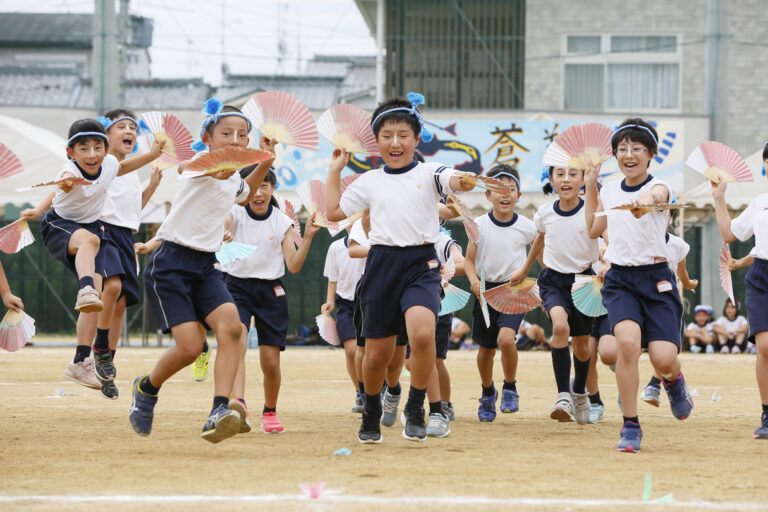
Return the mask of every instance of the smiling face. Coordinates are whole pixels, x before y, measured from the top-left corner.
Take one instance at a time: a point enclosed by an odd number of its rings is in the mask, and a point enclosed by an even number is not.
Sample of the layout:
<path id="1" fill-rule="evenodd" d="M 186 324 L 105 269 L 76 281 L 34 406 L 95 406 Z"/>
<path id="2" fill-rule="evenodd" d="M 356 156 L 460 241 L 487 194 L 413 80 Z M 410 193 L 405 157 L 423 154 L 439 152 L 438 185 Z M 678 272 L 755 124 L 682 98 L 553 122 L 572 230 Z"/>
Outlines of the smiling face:
<path id="1" fill-rule="evenodd" d="M 107 153 L 108 145 L 104 139 L 100 137 L 90 137 L 76 142 L 71 146 L 67 146 L 67 153 L 70 159 L 74 160 L 83 171 L 90 175 L 95 175 L 98 171 Z"/>
<path id="2" fill-rule="evenodd" d="M 485 191 L 486 198 L 492 203 L 494 212 L 501 214 L 512 214 L 514 206 L 521 195 L 518 189 L 516 182 L 507 176 L 496 177 L 501 181 L 510 186 L 512 192 L 508 194 L 503 194 L 493 191 Z"/>
<path id="3" fill-rule="evenodd" d="M 555 167 L 552 172 L 551 179 L 552 186 L 561 200 L 569 200 L 579 196 L 581 188 L 584 184 L 584 171 L 579 169 L 559 167 Z"/>
<path id="4" fill-rule="evenodd" d="M 725 307 L 724 309 L 725 315 L 728 319 L 732 321 L 736 319 L 738 311 L 736 307 L 730 302 L 727 302 Z"/>
<path id="5" fill-rule="evenodd" d="M 252 197 L 250 204 L 251 210 L 258 215 L 263 215 L 267 212 L 274 190 L 274 186 L 269 181 L 265 179 Z"/>
<path id="6" fill-rule="evenodd" d="M 700 326 L 704 326 L 709 320 L 709 314 L 705 311 L 699 311 L 695 313 L 695 317 L 694 318 L 696 323 Z"/>
<path id="7" fill-rule="evenodd" d="M 655 155 L 642 143 L 633 141 L 626 137 L 618 143 L 616 151 L 616 158 L 622 173 L 631 181 L 640 179 L 646 176 L 648 171 L 648 166 Z"/>
<path id="8" fill-rule="evenodd" d="M 132 121 L 126 120 L 122 120 L 109 127 L 108 131 L 110 150 L 120 161 L 130 154 L 133 150 L 137 141 L 137 135 L 136 126 Z"/>
<path id="9" fill-rule="evenodd" d="M 378 133 L 377 140 L 379 151 L 389 168 L 396 169 L 405 167 L 412 162 L 415 149 L 419 142 L 420 138 L 416 136 L 411 125 L 406 122 L 400 121 L 396 122 L 390 121 L 384 121 Z"/>
<path id="10" fill-rule="evenodd" d="M 247 148 L 249 142 L 247 121 L 243 118 L 238 116 L 226 116 L 219 119 L 218 123 L 210 130 L 204 133 L 201 139 L 203 143 L 209 147 L 211 151 L 227 147 Z"/>

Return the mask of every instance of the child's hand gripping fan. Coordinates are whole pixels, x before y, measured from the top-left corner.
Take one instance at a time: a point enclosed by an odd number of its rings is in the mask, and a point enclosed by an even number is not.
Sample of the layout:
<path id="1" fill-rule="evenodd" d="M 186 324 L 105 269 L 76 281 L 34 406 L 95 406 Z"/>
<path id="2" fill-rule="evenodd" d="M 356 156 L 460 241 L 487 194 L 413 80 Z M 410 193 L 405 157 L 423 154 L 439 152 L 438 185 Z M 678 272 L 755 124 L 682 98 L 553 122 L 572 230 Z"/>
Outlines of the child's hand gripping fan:
<path id="1" fill-rule="evenodd" d="M 480 303 L 482 315 L 487 328 L 490 328 L 490 316 L 487 302 L 485 296 L 486 289 L 485 280 L 485 259 L 484 254 L 481 262 L 479 279 L 480 281 Z"/>
<path id="2" fill-rule="evenodd" d="M 259 131 L 261 135 L 285 144 L 317 151 L 319 141 L 317 129 L 311 113 L 308 108 L 295 97 L 287 93 L 279 91 L 268 91 L 254 95 L 243 107 L 242 111 L 254 124 L 254 128 Z"/>
<path id="3" fill-rule="evenodd" d="M 247 166 L 257 164 L 270 159 L 275 158 L 273 154 L 267 151 L 252 149 L 244 149 L 232 147 L 226 147 L 208 153 L 204 153 L 188 163 L 186 168 L 181 173 L 178 179 L 182 180 L 207 176 L 218 177 L 216 173 L 221 173 L 228 178 L 233 173 Z"/>
<path id="4" fill-rule="evenodd" d="M 753 182 L 753 177 L 747 165 L 738 153 L 724 144 L 714 141 L 701 143 L 689 156 L 685 163 L 717 185 L 722 182 Z"/>
<path id="5" fill-rule="evenodd" d="M 602 301 L 601 290 L 603 283 L 603 278 L 599 276 L 589 275 L 576 275 L 571 293 L 574 306 L 583 314 L 590 317 L 598 317 L 607 314 L 607 311 L 603 305 Z"/>
<path id="6" fill-rule="evenodd" d="M 25 345 L 31 337 L 35 336 L 35 320 L 23 311 L 18 311 L 8 310 L 6 314 L 0 323 L 0 347 L 9 352 L 13 352 L 17 351 Z"/>
<path id="7" fill-rule="evenodd" d="M 730 268 L 730 263 L 732 259 L 728 245 L 724 243 L 721 249 L 719 260 L 719 274 L 722 287 L 733 304 L 736 303 L 734 298 L 732 278 Z"/>
<path id="8" fill-rule="evenodd" d="M 158 111 L 141 113 L 141 120 L 151 134 L 143 134 L 139 137 L 138 144 L 141 151 L 146 152 L 150 150 L 153 140 L 165 140 L 162 150 L 163 154 L 151 163 L 152 166 L 162 170 L 173 167 L 184 161 L 194 158 L 196 151 L 192 149 L 193 137 L 180 120 L 171 114 Z"/>
<path id="9" fill-rule="evenodd" d="M 453 209 L 462 217 L 462 221 L 469 239 L 471 242 L 476 243 L 479 241 L 479 229 L 468 207 L 454 194 L 449 194 L 447 200 L 447 205 Z"/>
<path id="10" fill-rule="evenodd" d="M 0 179 L 7 178 L 22 172 L 24 169 L 18 157 L 7 147 L 4 144 L 0 143 Z"/>
<path id="11" fill-rule="evenodd" d="M 45 182 L 25 187 L 17 188 L 15 192 L 24 192 L 32 190 L 36 188 L 50 186 L 58 186 L 66 191 L 68 191 L 77 186 L 87 186 L 99 183 L 98 181 L 90 181 L 84 178 L 69 176 L 61 179 Z"/>
<path id="12" fill-rule="evenodd" d="M 496 178 L 488 177 L 479 175 L 475 176 L 468 176 L 460 175 L 459 179 L 461 182 L 469 184 L 475 187 L 487 190 L 491 192 L 496 192 L 503 195 L 508 195 L 512 193 L 511 186 Z"/>
<path id="13" fill-rule="evenodd" d="M 12 254 L 17 253 L 27 246 L 33 243 L 35 239 L 25 219 L 20 219 L 0 229 L 0 249 L 7 254 Z"/>
<path id="14" fill-rule="evenodd" d="M 278 206 L 293 222 L 294 242 L 297 247 L 301 246 L 303 240 L 302 236 L 300 223 L 295 212 L 295 209 L 292 203 L 276 192 L 273 192 L 272 196 L 277 200 Z"/>
<path id="15" fill-rule="evenodd" d="M 341 342 L 339 338 L 336 322 L 329 314 L 320 314 L 315 318 L 319 331 L 320 337 L 332 346 L 339 346 Z"/>
<path id="16" fill-rule="evenodd" d="M 641 205 L 636 203 L 630 203 L 628 204 L 620 205 L 607 210 L 595 213 L 595 217 L 607 216 L 608 214 L 623 211 L 629 211 L 637 218 L 641 217 L 647 213 L 652 212 L 678 210 L 684 209 L 686 206 L 678 203 L 657 203 L 645 205 Z"/>
<path id="17" fill-rule="evenodd" d="M 257 247 L 249 244 L 234 242 L 227 242 L 222 244 L 221 248 L 217 251 L 215 253 L 217 259 L 223 266 L 234 262 L 240 260 L 247 258 L 257 250 Z"/>
<path id="18" fill-rule="evenodd" d="M 505 284 L 484 292 L 484 296 L 489 305 L 501 313 L 508 314 L 518 314 L 525 313 L 541 305 L 538 287 L 535 279 L 527 277 L 519 283 L 514 285 L 510 284 Z"/>
<path id="19" fill-rule="evenodd" d="M 544 153 L 543 164 L 549 166 L 580 169 L 587 171 L 592 167 L 600 164 L 613 156 L 611 142 L 612 130 L 607 126 L 600 123 L 583 123 L 568 128 L 555 138 Z"/>
<path id="20" fill-rule="evenodd" d="M 357 106 L 348 104 L 341 104 L 332 107 L 324 112 L 319 118 L 317 124 L 319 133 L 328 140 L 337 148 L 345 150 L 350 153 L 366 155 L 379 156 L 378 146 L 371 125 L 371 116 L 368 112 Z"/>

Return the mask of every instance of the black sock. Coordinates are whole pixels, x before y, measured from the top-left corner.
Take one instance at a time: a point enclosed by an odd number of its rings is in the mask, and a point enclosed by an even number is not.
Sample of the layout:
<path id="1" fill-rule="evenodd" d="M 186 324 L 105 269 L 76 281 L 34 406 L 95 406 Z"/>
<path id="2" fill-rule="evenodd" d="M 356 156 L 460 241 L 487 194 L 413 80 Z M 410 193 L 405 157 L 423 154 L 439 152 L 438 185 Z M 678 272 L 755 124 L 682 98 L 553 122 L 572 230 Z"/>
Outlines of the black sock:
<path id="1" fill-rule="evenodd" d="M 762 412 L 764 413 L 768 413 L 768 404 L 762 404 Z"/>
<path id="2" fill-rule="evenodd" d="M 213 406 L 211 411 L 213 412 L 216 409 L 221 406 L 227 407 L 229 401 L 228 397 L 224 396 L 214 396 L 213 401 Z"/>
<path id="3" fill-rule="evenodd" d="M 114 361 L 116 353 L 116 349 L 110 349 L 110 350 L 112 357 L 113 361 Z"/>
<path id="4" fill-rule="evenodd" d="M 654 376 L 652 376 L 648 384 L 648 386 L 662 387 L 661 386 L 661 380 Z"/>
<path id="5" fill-rule="evenodd" d="M 92 276 L 87 276 L 85 277 L 79 278 L 79 285 L 80 289 L 81 289 L 87 286 L 91 286 L 91 287 L 95 288 L 94 279 Z"/>
<path id="6" fill-rule="evenodd" d="M 366 394 L 364 402 L 364 409 L 367 413 L 376 417 L 380 418 L 382 414 L 381 399 L 380 395 L 377 393 L 372 395 Z"/>
<path id="7" fill-rule="evenodd" d="M 586 383 L 588 375 L 590 363 L 590 357 L 585 361 L 580 360 L 574 355 L 573 363 L 574 367 L 574 377 L 573 392 L 582 395 L 586 392 Z"/>
<path id="8" fill-rule="evenodd" d="M 440 401 L 436 401 L 438 402 L 429 402 L 429 413 L 430 415 L 436 413 L 442 413 L 442 405 Z"/>
<path id="9" fill-rule="evenodd" d="M 86 345 L 78 345 L 76 348 L 76 353 L 74 358 L 73 363 L 78 363 L 83 361 L 90 356 L 91 352 L 91 347 Z"/>
<path id="10" fill-rule="evenodd" d="M 271 412 L 272 413 L 276 413 L 276 407 L 274 408 L 270 408 L 264 405 L 262 414 Z"/>
<path id="11" fill-rule="evenodd" d="M 204 340 L 202 351 L 203 352 L 207 352 L 211 349 L 210 348 L 208 344 L 207 340 Z"/>
<path id="12" fill-rule="evenodd" d="M 604 405 L 601 399 L 599 391 L 594 394 L 589 396 L 590 402 L 591 404 L 595 404 Z"/>
<path id="13" fill-rule="evenodd" d="M 491 396 L 495 395 L 496 392 L 495 387 L 493 383 L 491 383 L 491 385 L 487 387 L 486 386 L 482 386 L 482 394 L 484 397 Z"/>
<path id="14" fill-rule="evenodd" d="M 426 397 L 426 388 L 422 389 L 415 388 L 412 384 L 409 391 L 409 396 L 406 404 L 406 408 L 422 408 Z"/>
<path id="15" fill-rule="evenodd" d="M 149 376 L 148 376 L 141 380 L 138 386 L 140 390 L 146 394 L 153 395 L 157 395 L 160 388 L 153 385 L 150 380 Z"/>
<path id="16" fill-rule="evenodd" d="M 629 422 L 633 422 L 639 425 L 639 420 L 638 416 L 630 417 L 628 417 L 624 416 L 623 419 L 625 423 L 629 421 Z"/>
<path id="17" fill-rule="evenodd" d="M 395 387 L 391 387 L 387 384 L 387 391 L 388 391 L 390 395 L 400 395 L 401 393 L 401 386 L 399 382 L 398 383 Z"/>
<path id="18" fill-rule="evenodd" d="M 109 342 L 108 338 L 109 334 L 109 329 L 101 329 L 97 328 L 96 336 L 95 341 L 93 347 L 94 352 L 101 354 L 105 353 L 109 351 Z"/>
<path id="19" fill-rule="evenodd" d="M 362 381 L 358 381 L 359 393 L 361 394 L 365 394 L 365 389 L 364 384 Z"/>
<path id="20" fill-rule="evenodd" d="M 570 376 L 571 360 L 569 347 L 560 348 L 551 348 L 551 355 L 556 382 L 558 393 L 570 393 Z"/>
<path id="21" fill-rule="evenodd" d="M 511 390 L 516 392 L 516 380 L 511 382 L 511 383 L 504 380 L 503 383 L 503 390 Z"/>

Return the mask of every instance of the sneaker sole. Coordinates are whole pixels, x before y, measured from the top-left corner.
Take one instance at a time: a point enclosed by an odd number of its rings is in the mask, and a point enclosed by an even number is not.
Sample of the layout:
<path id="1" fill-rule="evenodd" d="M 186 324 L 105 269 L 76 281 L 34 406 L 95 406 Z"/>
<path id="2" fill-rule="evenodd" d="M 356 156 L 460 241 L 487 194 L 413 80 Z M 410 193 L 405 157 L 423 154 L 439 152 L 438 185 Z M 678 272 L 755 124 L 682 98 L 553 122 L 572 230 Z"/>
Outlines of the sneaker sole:
<path id="1" fill-rule="evenodd" d="M 402 432 L 403 439 L 404 438 L 407 440 L 419 442 L 424 442 L 428 439 L 427 438 L 426 432 L 424 437 L 423 438 L 417 437 L 412 437 L 407 435 L 404 429 Z"/>
<path id="2" fill-rule="evenodd" d="M 502 408 L 500 409 L 502 413 L 515 413 L 519 411 L 519 408 L 514 409 L 508 408 Z"/>
<path id="3" fill-rule="evenodd" d="M 247 433 L 251 431 L 251 426 L 247 418 L 247 413 L 244 407 L 239 403 L 234 401 L 228 404 L 228 409 L 233 410 L 239 414 L 241 422 L 240 428 L 238 433 Z"/>
<path id="4" fill-rule="evenodd" d="M 450 427 L 445 433 L 438 435 L 428 432 L 427 431 L 427 435 L 428 437 L 441 438 L 447 437 L 451 432 Z"/>
<path id="5" fill-rule="evenodd" d="M 102 387 L 101 392 L 102 390 L 102 396 L 108 399 L 113 400 L 117 400 L 119 397 L 119 392 L 114 395 L 116 396 L 109 396 L 104 393 L 104 389 Z"/>
<path id="6" fill-rule="evenodd" d="M 617 447 L 616 449 L 618 452 L 627 453 L 639 453 L 640 451 L 640 449 L 635 450 L 634 447 L 633 447 L 630 446 L 623 449 Z"/>
<path id="7" fill-rule="evenodd" d="M 378 439 L 379 440 L 373 439 L 368 439 L 362 440 L 358 435 L 358 442 L 361 444 L 378 444 L 382 443 L 383 439 L 383 435 L 380 435 Z"/>
<path id="8" fill-rule="evenodd" d="M 78 379 L 73 375 L 64 372 L 63 376 L 71 381 L 91 389 L 100 390 L 102 389 L 101 383 L 98 383 L 98 385 L 91 385 L 84 382 Z"/>
<path id="9" fill-rule="evenodd" d="M 494 421 L 495 419 L 495 417 L 490 419 L 478 418 L 480 422 L 487 422 L 489 423 Z"/>
<path id="10" fill-rule="evenodd" d="M 643 398 L 642 400 L 646 403 L 650 405 L 658 408 L 660 405 L 660 400 L 656 399 L 649 399 Z"/>
<path id="11" fill-rule="evenodd" d="M 262 431 L 266 434 L 280 434 L 284 432 L 284 427 L 276 427 L 269 430 L 267 430 L 263 425 L 262 427 Z"/>
<path id="12" fill-rule="evenodd" d="M 74 309 L 82 313 L 101 312 L 103 309 L 103 303 L 91 303 L 89 304 L 84 304 L 79 307 L 75 306 Z"/>
<path id="13" fill-rule="evenodd" d="M 753 439 L 768 440 L 768 435 L 753 434 Z"/>
<path id="14" fill-rule="evenodd" d="M 233 414 L 227 414 L 218 421 L 215 429 L 202 433 L 201 438 L 214 444 L 233 436 L 239 432 L 241 422 L 240 415 L 235 411 L 231 411 Z"/>
<path id="15" fill-rule="evenodd" d="M 553 409 L 550 414 L 550 418 L 558 421 L 559 422 L 574 422 L 575 418 L 569 413 L 563 409 Z"/>

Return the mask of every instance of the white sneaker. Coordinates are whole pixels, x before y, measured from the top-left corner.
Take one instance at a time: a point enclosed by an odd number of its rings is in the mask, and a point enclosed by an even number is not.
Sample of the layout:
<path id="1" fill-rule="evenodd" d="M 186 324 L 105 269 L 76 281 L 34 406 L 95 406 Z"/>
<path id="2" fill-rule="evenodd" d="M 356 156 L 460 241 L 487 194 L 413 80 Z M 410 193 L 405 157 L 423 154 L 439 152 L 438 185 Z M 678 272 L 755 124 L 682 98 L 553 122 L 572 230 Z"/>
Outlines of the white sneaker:
<path id="1" fill-rule="evenodd" d="M 65 378 L 89 388 L 96 389 L 101 389 L 102 385 L 96 375 L 93 358 L 89 357 L 83 361 L 76 363 L 70 363 L 64 373 Z"/>
<path id="2" fill-rule="evenodd" d="M 705 353 L 709 354 L 713 354 L 715 351 L 713 346 L 711 345 L 707 345 L 705 351 Z"/>
<path id="3" fill-rule="evenodd" d="M 730 353 L 730 351 L 727 345 L 723 345 L 725 346 L 721 347 L 720 353 L 722 353 L 726 354 Z"/>
<path id="4" fill-rule="evenodd" d="M 100 312 L 103 308 L 103 303 L 99 297 L 99 293 L 96 289 L 89 285 L 80 289 L 77 295 L 76 306 L 73 308 L 83 313 Z"/>
<path id="5" fill-rule="evenodd" d="M 741 350 L 738 345 L 734 345 L 731 349 L 731 353 L 733 354 L 737 354 L 741 353 Z"/>
<path id="6" fill-rule="evenodd" d="M 693 353 L 700 353 L 702 349 L 701 348 L 700 346 L 696 345 L 691 345 L 690 348 L 690 352 Z"/>
<path id="7" fill-rule="evenodd" d="M 450 423 L 447 417 L 440 413 L 431 413 L 429 416 L 428 425 L 426 431 L 428 436 L 441 438 L 450 435 Z"/>
<path id="8" fill-rule="evenodd" d="M 590 420 L 591 409 L 588 394 L 581 395 L 573 394 L 572 398 L 574 406 L 574 416 L 577 423 L 581 425 L 589 424 Z"/>
<path id="9" fill-rule="evenodd" d="M 572 422 L 575 420 L 574 415 L 574 406 L 569 393 L 560 393 L 555 405 L 551 411 L 550 418 L 554 419 L 560 422 Z"/>

